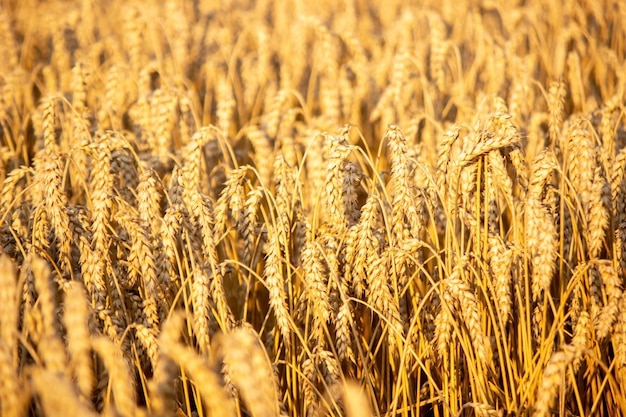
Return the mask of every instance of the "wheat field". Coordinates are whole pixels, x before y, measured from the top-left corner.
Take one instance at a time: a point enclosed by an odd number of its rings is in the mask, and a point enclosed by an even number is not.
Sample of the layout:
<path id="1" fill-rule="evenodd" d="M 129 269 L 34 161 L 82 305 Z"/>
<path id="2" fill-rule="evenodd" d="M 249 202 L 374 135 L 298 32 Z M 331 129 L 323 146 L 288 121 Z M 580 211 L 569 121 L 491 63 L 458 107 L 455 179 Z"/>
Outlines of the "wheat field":
<path id="1" fill-rule="evenodd" d="M 339 1 L 259 0 L 72 1 L 0 0 L 0 416 L 212 417 L 423 416 L 626 416 L 626 2 L 619 0 L 505 0 Z"/>

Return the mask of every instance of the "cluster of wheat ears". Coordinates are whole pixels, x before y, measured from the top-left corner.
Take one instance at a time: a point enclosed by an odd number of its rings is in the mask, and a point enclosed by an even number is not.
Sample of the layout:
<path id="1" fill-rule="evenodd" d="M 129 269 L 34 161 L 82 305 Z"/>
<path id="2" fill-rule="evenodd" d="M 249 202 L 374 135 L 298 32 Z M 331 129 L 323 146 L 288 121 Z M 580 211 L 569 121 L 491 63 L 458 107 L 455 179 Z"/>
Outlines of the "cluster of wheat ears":
<path id="1" fill-rule="evenodd" d="M 390 1 L 207 0 L 150 2 L 1 0 L 0 7 L 0 416 L 250 416 L 254 417 L 375 416 L 614 416 L 626 414 L 626 66 L 626 2 L 620 0 Z"/>

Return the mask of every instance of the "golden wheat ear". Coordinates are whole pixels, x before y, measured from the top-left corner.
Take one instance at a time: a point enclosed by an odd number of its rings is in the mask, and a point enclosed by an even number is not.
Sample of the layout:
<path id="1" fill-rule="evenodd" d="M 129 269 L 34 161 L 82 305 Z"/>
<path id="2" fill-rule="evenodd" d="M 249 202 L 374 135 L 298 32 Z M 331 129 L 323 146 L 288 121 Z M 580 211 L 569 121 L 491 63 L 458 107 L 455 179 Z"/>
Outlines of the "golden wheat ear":
<path id="1" fill-rule="evenodd" d="M 213 350 L 223 363 L 224 372 L 242 397 L 251 415 L 261 417 L 273 417 L 281 414 L 281 407 L 276 379 L 273 368 L 267 353 L 263 347 L 258 335 L 252 328 L 246 326 L 234 329 L 230 332 L 220 334 L 214 341 Z"/>

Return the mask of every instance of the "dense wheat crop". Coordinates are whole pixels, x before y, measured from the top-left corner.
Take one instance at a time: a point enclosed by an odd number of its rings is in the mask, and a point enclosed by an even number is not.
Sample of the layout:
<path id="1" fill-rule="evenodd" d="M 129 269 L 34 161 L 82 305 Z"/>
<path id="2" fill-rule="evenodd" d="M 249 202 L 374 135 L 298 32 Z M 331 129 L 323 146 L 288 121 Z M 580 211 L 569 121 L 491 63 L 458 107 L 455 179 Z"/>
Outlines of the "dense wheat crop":
<path id="1" fill-rule="evenodd" d="M 626 117 L 626 2 L 619 0 L 566 0 L 332 1 L 264 0 L 66 1 L 0 0 L 0 416 L 212 417 L 421 416 L 624 416 L 626 412 Z"/>

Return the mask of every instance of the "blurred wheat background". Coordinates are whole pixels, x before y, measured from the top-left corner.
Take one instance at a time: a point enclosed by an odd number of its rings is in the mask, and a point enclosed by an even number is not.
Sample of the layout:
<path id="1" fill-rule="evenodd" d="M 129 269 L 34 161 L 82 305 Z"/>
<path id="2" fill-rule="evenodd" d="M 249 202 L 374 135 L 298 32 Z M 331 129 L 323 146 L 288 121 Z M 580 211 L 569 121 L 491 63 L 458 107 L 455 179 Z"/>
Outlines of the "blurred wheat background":
<path id="1" fill-rule="evenodd" d="M 626 414 L 626 223 L 626 3 L 620 0 L 382 1 L 349 0 L 306 2 L 296 0 L 228 1 L 75 1 L 1 0 L 0 7 L 0 416 L 178 417 L 461 416 L 617 416 Z"/>

